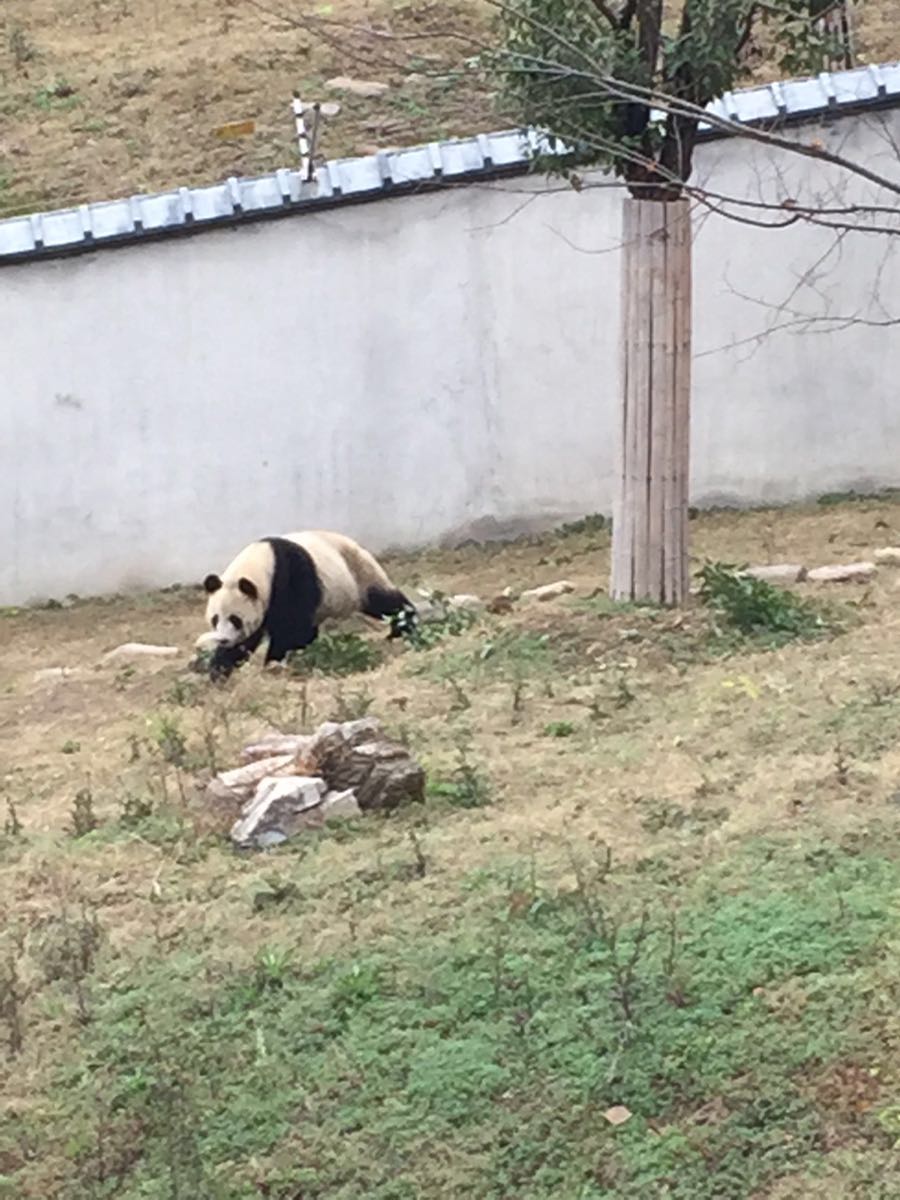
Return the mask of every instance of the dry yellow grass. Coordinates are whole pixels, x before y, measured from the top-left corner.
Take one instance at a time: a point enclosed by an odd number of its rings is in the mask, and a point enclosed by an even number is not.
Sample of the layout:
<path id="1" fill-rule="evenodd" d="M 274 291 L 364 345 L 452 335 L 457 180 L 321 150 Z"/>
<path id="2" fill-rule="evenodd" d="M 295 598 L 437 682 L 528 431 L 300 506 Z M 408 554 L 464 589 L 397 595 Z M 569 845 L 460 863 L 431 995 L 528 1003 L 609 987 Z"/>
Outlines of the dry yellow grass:
<path id="1" fill-rule="evenodd" d="M 18 907 L 28 894 L 48 899 L 39 864 L 45 851 L 59 856 L 76 791 L 88 787 L 99 819 L 113 821 L 126 795 L 165 791 L 173 803 L 191 779 L 178 780 L 153 751 L 154 723 L 167 715 L 178 722 L 191 748 L 217 765 L 231 764 L 242 741 L 265 729 L 292 729 L 322 721 L 362 702 L 410 741 L 434 773 L 450 769 L 459 726 L 473 729 L 475 758 L 487 768 L 499 803 L 482 812 L 446 815 L 428 832 L 429 852 L 455 874 L 539 843 L 544 855 L 570 838 L 607 840 L 618 856 L 649 852 L 657 839 L 646 830 L 647 803 L 693 806 L 713 796 L 730 811 L 712 841 L 794 822 L 855 820 L 857 813 L 833 778 L 840 733 L 828 734 L 829 721 L 852 698 L 890 683 L 900 659 L 894 575 L 887 568 L 873 586 L 838 588 L 838 598 L 856 604 L 863 624 L 837 639 L 705 662 L 695 646 L 699 615 L 602 614 L 574 599 L 524 606 L 422 654 L 391 644 L 381 669 L 342 680 L 315 678 L 307 682 L 263 670 L 258 658 L 222 689 L 211 688 L 183 665 L 202 620 L 202 600 L 192 591 L 78 604 L 73 609 L 32 610 L 0 619 L 3 669 L 0 721 L 4 797 L 12 802 L 33 846 L 6 870 L 5 903 Z M 706 516 L 694 524 L 698 556 L 820 562 L 861 558 L 874 544 L 890 540 L 900 509 L 860 502 L 841 509 Z M 585 598 L 606 575 L 605 535 L 580 534 L 555 541 L 432 554 L 392 564 L 397 578 L 482 593 L 568 576 Z M 88 893 L 116 893 L 122 920 L 140 923 L 161 860 L 159 850 L 137 840 L 79 848 L 77 874 Z M 486 640 L 512 632 L 548 637 L 557 665 L 525 664 L 504 673 L 474 666 L 470 656 Z M 900 750 L 858 755 L 851 741 L 846 749 L 855 783 L 870 804 L 885 802 L 900 764 Z M 130 639 L 181 645 L 185 658 L 126 667 L 99 663 L 105 650 Z M 357 842 L 333 843 L 318 858 L 323 893 L 370 852 Z M 218 853 L 190 871 L 202 906 L 206 881 L 261 870 L 261 859 L 229 867 Z M 371 854 L 402 841 L 407 819 L 371 825 Z M 572 737 L 546 737 L 547 724 L 562 720 L 575 725 Z M 69 678 L 38 679 L 35 674 L 46 667 L 72 668 Z M 323 925 L 314 936 L 327 942 L 345 935 L 340 927 Z M 227 904 L 205 918 L 228 925 Z M 618 707 L 623 680 L 634 699 Z"/>
<path id="2" fill-rule="evenodd" d="M 307 98 L 325 98 L 324 81 L 340 73 L 390 83 L 390 93 L 377 101 L 342 96 L 343 111 L 328 124 L 321 149 L 332 157 L 479 131 L 509 124 L 483 82 L 471 75 L 456 79 L 446 71 L 488 38 L 491 9 L 486 0 L 347 0 L 321 7 L 241 0 L 5 0 L 0 18 L 0 215 L 220 179 L 230 174 L 255 174 L 297 162 L 290 102 L 296 88 Z M 896 59 L 898 38 L 893 6 L 882 0 L 858 5 L 859 48 L 866 61 Z M 355 32 L 340 31 L 338 46 L 298 26 L 294 15 L 308 10 L 354 27 Z M 257 131 L 249 138 L 223 142 L 214 131 L 227 122 L 254 119 Z M 366 27 L 399 35 L 399 42 L 365 36 Z"/>
<path id="3" fill-rule="evenodd" d="M 489 97 L 476 88 L 462 89 L 445 80 L 425 77 L 461 57 L 448 36 L 462 30 L 477 36 L 484 25 L 485 6 L 478 0 L 396 4 L 375 0 L 344 0 L 333 8 L 335 17 L 361 27 L 370 25 L 414 38 L 408 42 L 379 44 L 363 34 L 341 37 L 342 50 L 243 0 L 91 0 L 10 0 L 0 14 L 3 130 L 0 140 L 0 210 L 24 206 L 46 207 L 223 178 L 230 174 L 254 175 L 298 161 L 290 99 L 297 88 L 306 99 L 339 98 L 343 110 L 329 125 L 321 148 L 330 156 L 371 152 L 371 148 L 463 134 L 494 125 Z M 324 82 L 340 74 L 391 83 L 391 93 L 377 101 L 328 94 Z M 257 129 L 251 137 L 222 141 L 215 130 L 229 121 L 254 119 Z M 271 13 L 291 14 L 291 5 L 273 5 Z"/>

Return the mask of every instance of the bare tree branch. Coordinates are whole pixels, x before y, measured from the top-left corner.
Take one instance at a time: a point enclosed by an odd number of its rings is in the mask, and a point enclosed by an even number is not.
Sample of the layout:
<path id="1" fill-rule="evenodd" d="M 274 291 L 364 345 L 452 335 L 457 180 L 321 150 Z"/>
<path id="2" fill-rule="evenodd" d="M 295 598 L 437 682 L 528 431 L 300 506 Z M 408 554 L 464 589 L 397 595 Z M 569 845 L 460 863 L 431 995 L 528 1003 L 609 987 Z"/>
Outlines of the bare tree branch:
<path id="1" fill-rule="evenodd" d="M 648 102 L 663 113 L 692 117 L 726 134 L 831 164 L 869 181 L 896 195 L 900 195 L 900 180 L 894 180 L 844 156 L 830 151 L 820 141 L 804 142 L 781 136 L 758 125 L 749 125 L 721 116 L 709 109 L 652 88 L 626 82 L 605 74 L 586 71 L 576 71 L 566 65 L 546 60 L 534 60 L 534 65 L 528 70 L 544 70 L 551 76 L 576 78 L 597 85 L 600 94 L 627 103 Z M 507 7 L 496 0 L 488 1 L 502 8 Z"/>

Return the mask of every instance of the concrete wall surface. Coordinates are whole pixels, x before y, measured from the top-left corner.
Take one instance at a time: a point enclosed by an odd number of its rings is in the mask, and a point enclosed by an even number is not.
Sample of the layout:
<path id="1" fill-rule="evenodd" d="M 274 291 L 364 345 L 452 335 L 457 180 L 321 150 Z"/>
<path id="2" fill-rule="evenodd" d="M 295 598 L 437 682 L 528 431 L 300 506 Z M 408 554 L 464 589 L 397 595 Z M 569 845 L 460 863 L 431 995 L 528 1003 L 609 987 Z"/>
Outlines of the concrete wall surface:
<path id="1" fill-rule="evenodd" d="M 4 347 L 0 407 L 0 604 L 198 580 L 254 537 L 301 527 L 340 528 L 377 550 L 510 533 L 610 507 L 619 362 L 619 189 L 602 186 L 574 189 L 531 177 L 445 190 L 64 259 L 8 266 L 0 272 L 0 322 Z M 900 329 L 864 323 L 900 292 L 892 239 L 798 224 L 774 231 L 734 222 L 698 203 L 695 213 L 693 503 L 783 502 L 832 490 L 900 485 Z M 751 200 L 814 198 L 832 206 L 871 195 L 869 188 L 820 163 L 744 142 L 718 141 L 699 149 L 695 180 Z M 896 175 L 900 116 L 895 110 L 801 130 L 863 163 Z"/>

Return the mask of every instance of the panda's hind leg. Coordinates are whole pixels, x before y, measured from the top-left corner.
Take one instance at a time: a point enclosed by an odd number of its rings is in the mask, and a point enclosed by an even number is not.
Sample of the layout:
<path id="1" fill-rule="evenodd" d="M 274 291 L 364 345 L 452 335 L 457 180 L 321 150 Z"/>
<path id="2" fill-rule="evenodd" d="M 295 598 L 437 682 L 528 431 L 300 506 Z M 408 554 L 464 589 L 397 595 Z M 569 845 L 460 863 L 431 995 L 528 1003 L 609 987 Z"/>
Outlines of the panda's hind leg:
<path id="1" fill-rule="evenodd" d="M 382 587 L 372 584 L 367 590 L 361 610 L 365 615 L 378 619 L 390 619 L 391 628 L 388 638 L 395 638 L 411 632 L 416 627 L 416 608 L 399 589 Z"/>

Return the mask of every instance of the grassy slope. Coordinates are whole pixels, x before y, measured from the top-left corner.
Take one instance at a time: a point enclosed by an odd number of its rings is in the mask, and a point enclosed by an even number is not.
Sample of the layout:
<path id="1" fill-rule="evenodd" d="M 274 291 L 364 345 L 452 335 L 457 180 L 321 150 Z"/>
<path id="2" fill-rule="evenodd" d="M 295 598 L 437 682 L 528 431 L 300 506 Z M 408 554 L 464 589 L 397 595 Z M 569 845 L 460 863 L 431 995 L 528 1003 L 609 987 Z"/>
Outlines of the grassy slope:
<path id="1" fill-rule="evenodd" d="M 130 638 L 191 643 L 203 605 L 195 594 L 172 593 L 0 617 L 4 673 L 0 704 L 7 831 L 2 843 L 0 1029 L 10 1052 L 0 1071 L 0 1180 L 14 1197 L 418 1198 L 770 1197 L 890 1197 L 900 1192 L 895 1152 L 900 1081 L 897 948 L 898 623 L 893 574 L 838 592 L 850 620 L 842 636 L 771 651 L 740 644 L 724 659 L 705 615 L 616 610 L 589 592 L 606 571 L 607 535 L 589 530 L 527 544 L 422 556 L 393 564 L 398 579 L 482 592 L 569 576 L 579 595 L 485 621 L 425 652 L 384 645 L 379 669 L 347 678 L 284 679 L 249 666 L 224 690 L 211 690 L 173 662 L 129 668 L 96 665 L 103 650 Z M 220 841 L 230 815 L 209 810 L 193 791 L 193 780 L 263 728 L 290 728 L 367 711 L 380 715 L 425 761 L 433 785 L 426 809 L 312 836 L 269 856 L 234 857 Z M 817 562 L 853 559 L 900 536 L 900 508 L 864 501 L 802 512 L 707 515 L 695 524 L 698 554 Z M 66 680 L 35 679 L 35 670 L 58 664 L 82 670 Z M 635 1115 L 617 1128 L 602 1113 L 619 1103 Z"/>
<path id="2" fill-rule="evenodd" d="M 255 4 L 247 0 L 5 0 L 0 13 L 0 215 L 222 178 L 231 173 L 254 174 L 297 161 L 289 102 L 295 87 L 308 99 L 325 98 L 324 81 L 339 73 L 391 83 L 390 93 L 379 101 L 346 98 L 342 113 L 330 123 L 322 149 L 330 156 L 369 152 L 372 148 L 469 133 L 509 124 L 484 86 L 471 75 L 457 78 L 447 72 L 488 35 L 490 10 L 487 0 L 344 0 L 330 5 Z M 859 47 L 865 61 L 897 58 L 896 23 L 889 0 L 869 0 L 859 7 Z M 320 12 L 358 27 L 370 26 L 402 36 L 398 43 L 345 34 L 339 48 L 279 17 L 305 11 Z M 214 133 L 223 122 L 254 117 L 257 133 L 245 140 L 221 142 Z"/>
<path id="3" fill-rule="evenodd" d="M 330 124 L 323 149 L 331 156 L 371 152 L 372 148 L 467 133 L 496 124 L 489 97 L 472 85 L 464 87 L 440 74 L 446 59 L 460 61 L 444 34 L 462 29 L 479 34 L 487 24 L 482 0 L 450 0 L 440 3 L 392 3 L 346 0 L 333 7 L 339 18 L 362 25 L 373 23 L 415 40 L 385 47 L 361 35 L 345 38 L 346 52 L 242 2 L 214 0 L 7 0 L 0 15 L 0 103 L 4 117 L 0 146 L 0 211 L 21 206 L 49 206 L 223 178 L 229 174 L 256 174 L 298 161 L 290 101 L 295 88 L 307 99 L 333 98 L 322 88 L 326 79 L 341 74 L 391 83 L 388 97 L 375 101 L 342 96 L 343 112 Z M 223 142 L 214 132 L 224 122 L 253 118 L 258 126 L 252 138 Z M 12 48 L 33 50 L 34 58 L 18 64 Z"/>

